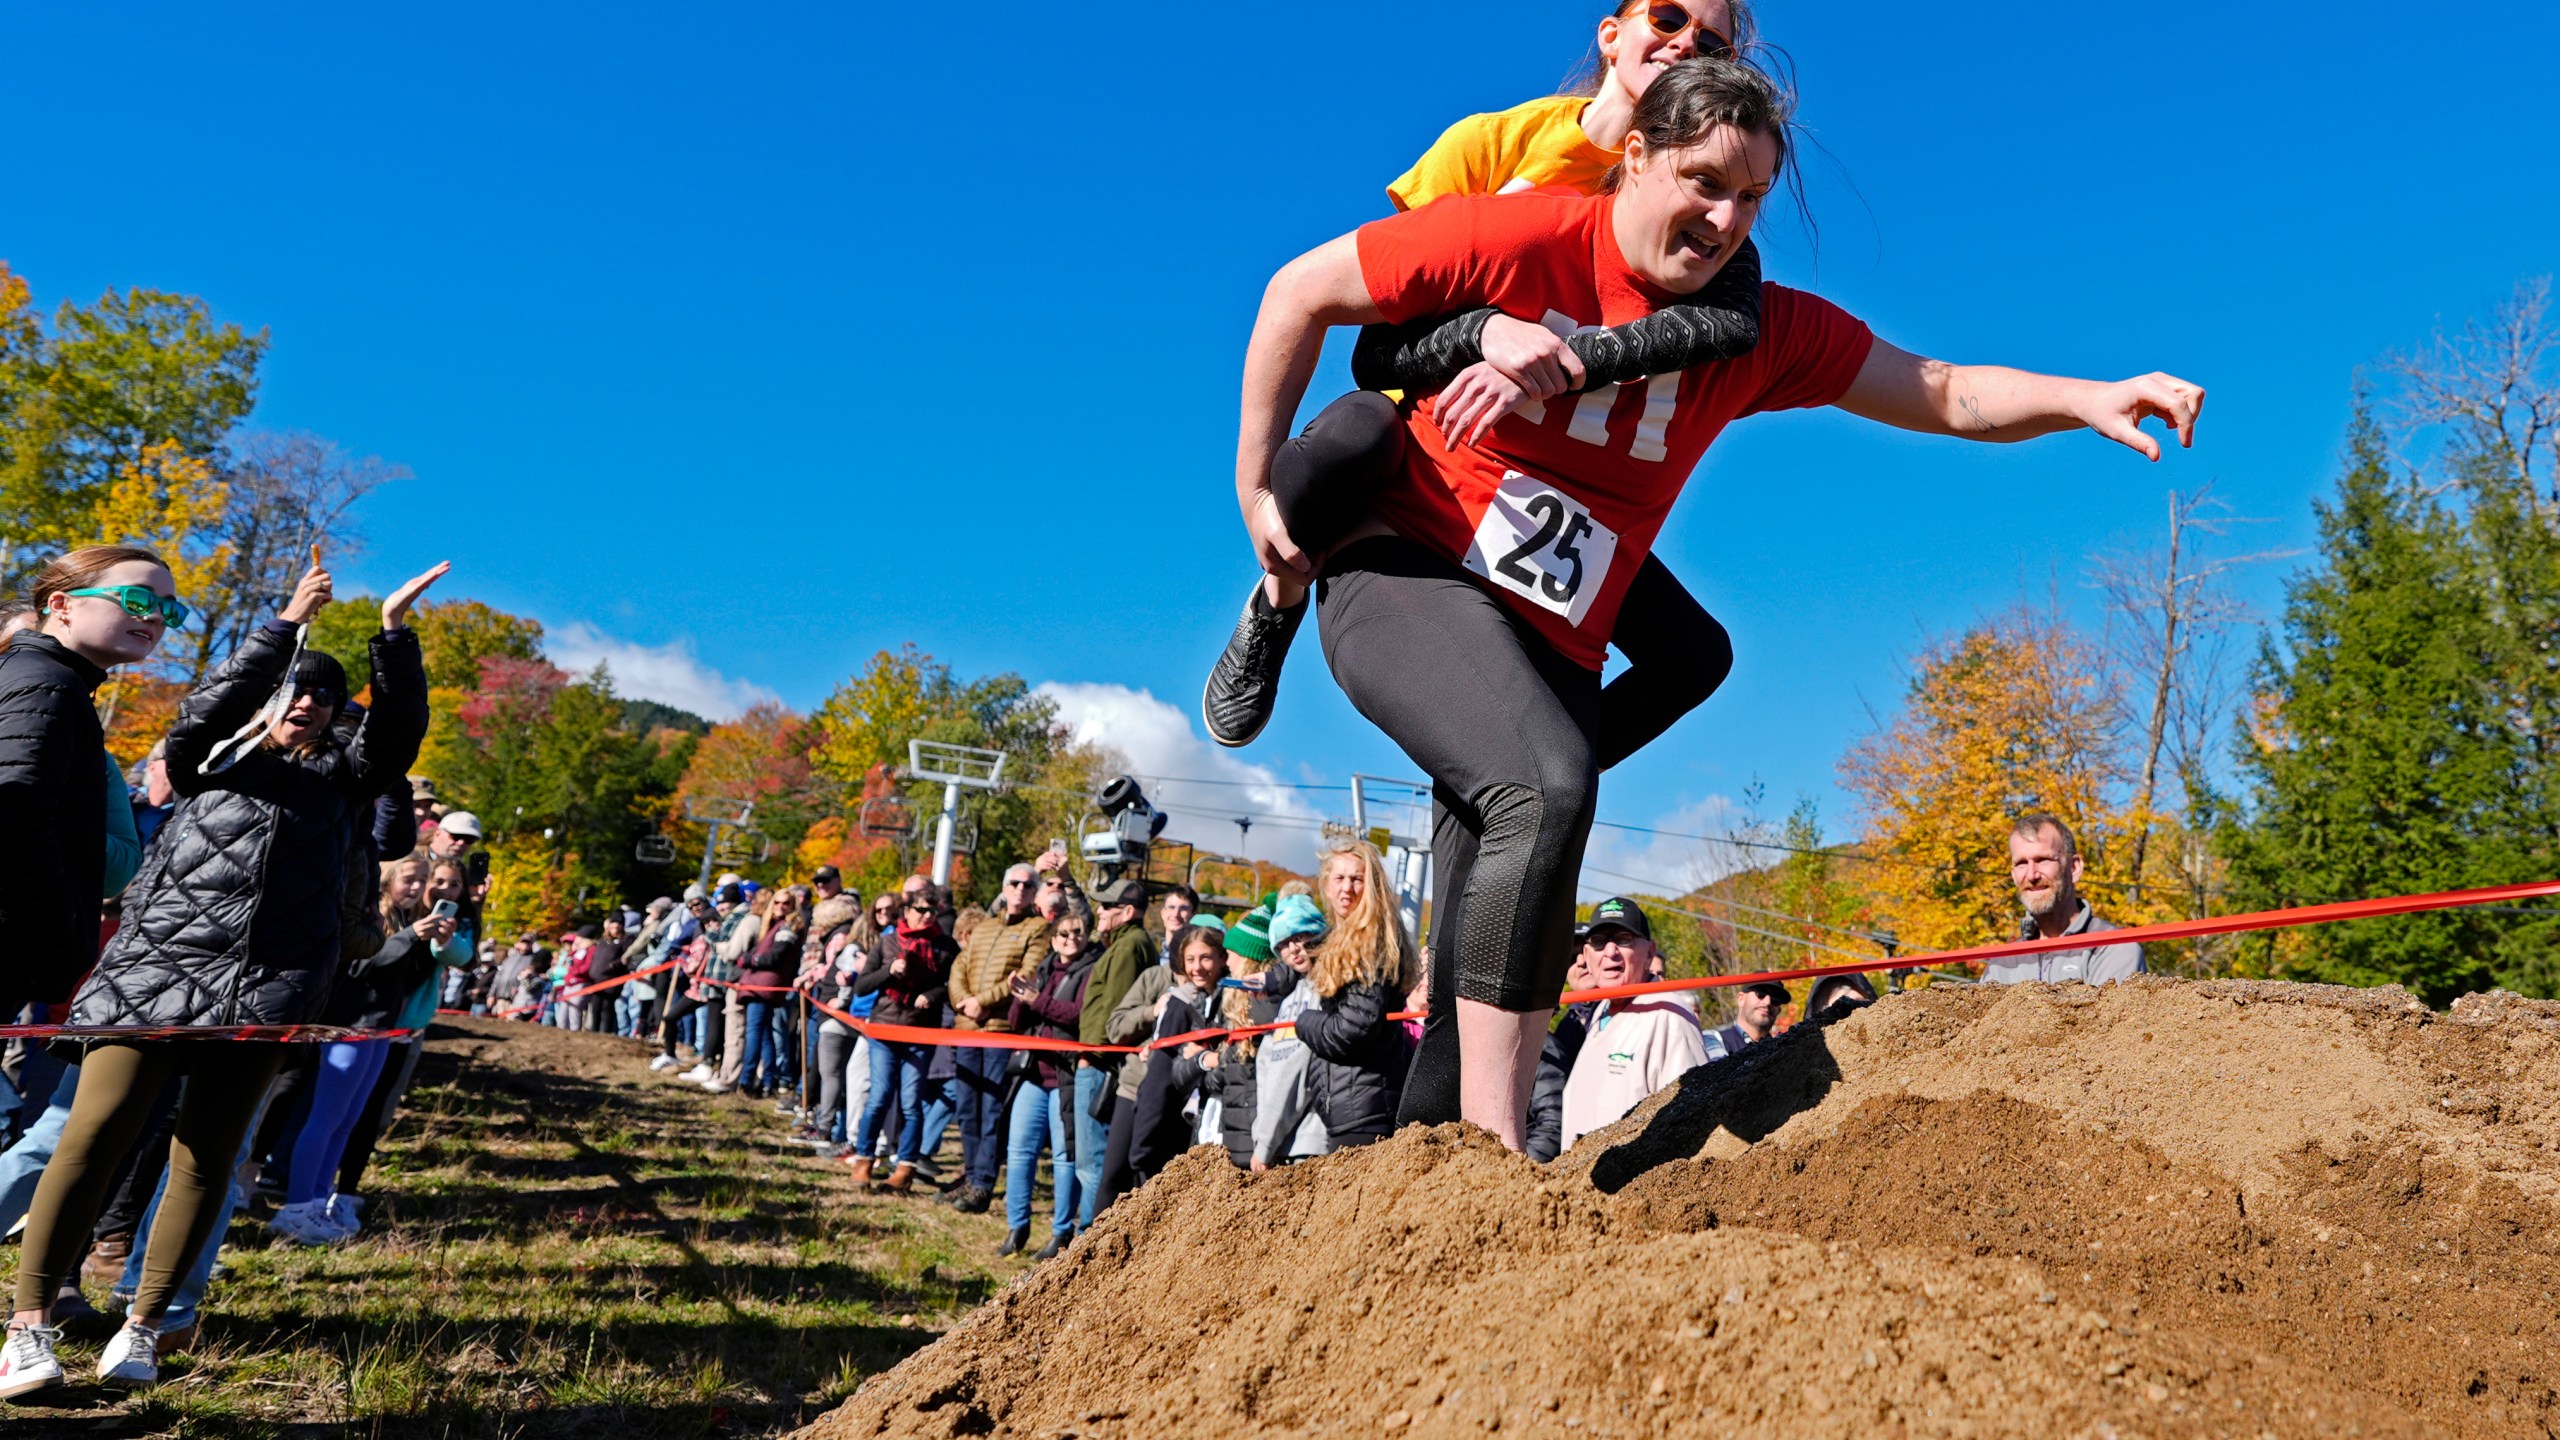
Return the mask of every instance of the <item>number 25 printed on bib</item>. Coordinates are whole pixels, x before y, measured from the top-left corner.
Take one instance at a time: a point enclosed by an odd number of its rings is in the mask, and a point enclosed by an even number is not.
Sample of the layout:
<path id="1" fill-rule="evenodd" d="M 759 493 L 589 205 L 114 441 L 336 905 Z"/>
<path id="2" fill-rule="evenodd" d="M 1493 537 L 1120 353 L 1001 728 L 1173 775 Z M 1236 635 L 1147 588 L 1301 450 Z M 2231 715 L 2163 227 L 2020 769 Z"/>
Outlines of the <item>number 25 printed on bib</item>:
<path id="1" fill-rule="evenodd" d="M 1510 469 L 1480 520 L 1464 562 L 1470 570 L 1579 626 L 1606 580 L 1620 537 L 1595 519 L 1583 505 L 1538 478 Z"/>

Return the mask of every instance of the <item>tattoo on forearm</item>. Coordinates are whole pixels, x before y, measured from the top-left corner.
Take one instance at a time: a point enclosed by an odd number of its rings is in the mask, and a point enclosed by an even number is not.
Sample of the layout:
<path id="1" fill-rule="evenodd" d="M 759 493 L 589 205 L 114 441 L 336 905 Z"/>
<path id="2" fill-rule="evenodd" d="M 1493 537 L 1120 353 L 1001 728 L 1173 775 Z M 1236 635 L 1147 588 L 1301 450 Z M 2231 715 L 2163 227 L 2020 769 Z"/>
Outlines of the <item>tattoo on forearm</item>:
<path id="1" fill-rule="evenodd" d="M 2000 428 L 1984 416 L 1977 400 L 1970 396 L 1959 397 L 1959 405 L 1971 418 L 1976 428 L 1982 433 L 1990 433 Z"/>

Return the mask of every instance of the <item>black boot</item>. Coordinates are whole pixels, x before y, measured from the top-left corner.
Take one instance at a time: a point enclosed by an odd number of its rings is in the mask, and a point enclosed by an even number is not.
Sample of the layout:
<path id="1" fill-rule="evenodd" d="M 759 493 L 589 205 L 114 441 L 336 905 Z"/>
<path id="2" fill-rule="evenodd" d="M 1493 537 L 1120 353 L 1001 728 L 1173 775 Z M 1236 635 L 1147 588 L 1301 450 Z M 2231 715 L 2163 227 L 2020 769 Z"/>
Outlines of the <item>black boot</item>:
<path id="1" fill-rule="evenodd" d="M 1029 1232 L 1028 1225 L 1011 1229 L 1006 1241 L 997 1253 L 998 1258 L 1009 1257 L 1020 1253 L 1027 1247 Z"/>
<path id="2" fill-rule="evenodd" d="M 1057 1256 L 1066 1248 L 1072 1237 L 1066 1233 L 1053 1233 L 1052 1238 L 1046 1246 L 1035 1255 L 1035 1260 L 1044 1262 Z"/>

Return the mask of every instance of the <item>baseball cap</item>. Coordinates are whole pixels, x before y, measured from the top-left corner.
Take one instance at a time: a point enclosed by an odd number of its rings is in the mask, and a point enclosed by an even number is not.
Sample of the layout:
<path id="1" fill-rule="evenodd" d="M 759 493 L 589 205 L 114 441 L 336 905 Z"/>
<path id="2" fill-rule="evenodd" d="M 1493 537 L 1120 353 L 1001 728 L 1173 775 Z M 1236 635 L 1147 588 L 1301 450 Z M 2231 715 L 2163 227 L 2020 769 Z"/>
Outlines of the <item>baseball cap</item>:
<path id="1" fill-rule="evenodd" d="M 841 874 L 837 867 L 830 865 L 821 865 L 813 874 L 812 879 L 814 883 L 841 883 Z"/>
<path id="2" fill-rule="evenodd" d="M 1746 993 L 1765 995 L 1781 1005 L 1791 1003 L 1793 998 L 1787 986 L 1781 982 L 1773 980 L 1758 981 L 1740 988 Z"/>
<path id="3" fill-rule="evenodd" d="M 1585 939 L 1611 926 L 1627 930 L 1640 940 L 1651 941 L 1649 920 L 1641 908 L 1632 901 L 1621 897 L 1611 897 L 1594 906 L 1587 924 Z"/>
<path id="4" fill-rule="evenodd" d="M 467 837 L 476 840 L 483 838 L 483 831 L 477 816 L 467 811 L 455 811 L 438 820 L 438 827 L 448 833 Z"/>
<path id="5" fill-rule="evenodd" d="M 409 776 L 412 800 L 435 800 L 438 796 L 437 786 L 433 780 L 422 776 Z"/>
<path id="6" fill-rule="evenodd" d="M 1091 892 L 1094 903 L 1104 906 L 1115 906 L 1143 903 L 1145 892 L 1142 882 L 1122 876 Z"/>

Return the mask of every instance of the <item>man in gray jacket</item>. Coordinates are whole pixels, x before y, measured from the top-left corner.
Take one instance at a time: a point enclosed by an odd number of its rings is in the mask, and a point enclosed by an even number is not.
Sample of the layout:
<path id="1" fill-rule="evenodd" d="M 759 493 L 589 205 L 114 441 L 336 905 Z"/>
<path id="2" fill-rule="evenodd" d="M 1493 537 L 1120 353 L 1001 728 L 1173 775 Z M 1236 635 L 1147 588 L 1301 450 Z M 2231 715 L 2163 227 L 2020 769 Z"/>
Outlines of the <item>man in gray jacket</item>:
<path id="1" fill-rule="evenodd" d="M 2052 814 L 2032 813 L 2017 820 L 2008 841 L 2013 879 L 2025 909 L 2018 937 L 2023 940 L 2077 934 L 2095 935 L 2119 928 L 2096 915 L 2076 890 L 2083 863 L 2070 828 Z M 2047 951 L 1985 965 L 1984 983 L 2059 982 L 2078 981 L 2096 985 L 2127 979 L 2147 969 L 2140 945 L 2092 943 L 2084 948 Z"/>

